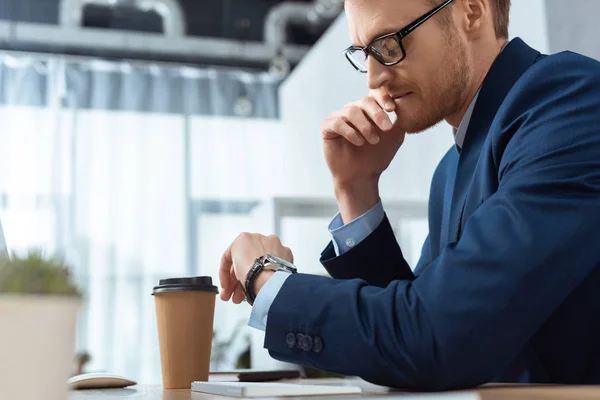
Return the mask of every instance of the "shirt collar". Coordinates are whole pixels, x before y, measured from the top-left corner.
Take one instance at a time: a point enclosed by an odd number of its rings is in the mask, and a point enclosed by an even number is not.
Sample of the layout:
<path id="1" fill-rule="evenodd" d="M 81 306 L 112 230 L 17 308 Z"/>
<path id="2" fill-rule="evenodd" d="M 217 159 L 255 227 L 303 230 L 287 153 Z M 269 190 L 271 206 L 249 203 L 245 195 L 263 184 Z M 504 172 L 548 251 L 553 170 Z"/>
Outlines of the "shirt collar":
<path id="1" fill-rule="evenodd" d="M 455 131 L 454 135 L 455 143 L 457 150 L 459 154 L 463 146 L 465 138 L 470 122 L 473 112 L 476 103 L 480 92 L 481 88 L 480 88 L 474 97 L 469 106 L 463 117 L 459 126 Z M 508 40 L 501 50 L 500 53 L 505 49 L 509 42 Z"/>
<path id="2" fill-rule="evenodd" d="M 467 130 L 472 116 L 475 105 L 479 95 L 479 91 L 478 91 L 469 106 L 463 117 L 459 126 L 454 135 L 455 140 L 455 144 L 458 152 L 462 149 L 464 142 Z"/>

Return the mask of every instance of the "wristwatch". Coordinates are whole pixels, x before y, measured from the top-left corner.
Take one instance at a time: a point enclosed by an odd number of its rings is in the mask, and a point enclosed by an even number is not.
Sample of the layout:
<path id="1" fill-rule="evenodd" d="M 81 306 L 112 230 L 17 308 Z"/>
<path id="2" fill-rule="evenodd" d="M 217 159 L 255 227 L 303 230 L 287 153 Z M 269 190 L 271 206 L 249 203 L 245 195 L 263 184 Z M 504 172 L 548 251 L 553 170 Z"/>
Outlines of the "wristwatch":
<path id="1" fill-rule="evenodd" d="M 238 282 L 247 301 L 252 306 L 256 297 L 254 290 L 254 286 L 256 278 L 263 269 L 278 271 L 285 271 L 293 274 L 297 272 L 297 268 L 291 263 L 279 257 L 267 254 L 256 259 L 252 267 L 246 275 L 245 286 L 238 280 Z"/>

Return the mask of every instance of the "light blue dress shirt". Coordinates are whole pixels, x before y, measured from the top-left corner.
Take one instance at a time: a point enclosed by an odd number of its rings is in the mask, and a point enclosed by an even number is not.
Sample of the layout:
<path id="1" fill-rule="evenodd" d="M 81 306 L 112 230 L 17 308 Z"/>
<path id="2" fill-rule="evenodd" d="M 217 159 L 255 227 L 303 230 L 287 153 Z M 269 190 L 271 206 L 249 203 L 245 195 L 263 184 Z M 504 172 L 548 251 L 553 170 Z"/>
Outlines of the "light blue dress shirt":
<path id="1" fill-rule="evenodd" d="M 381 223 L 385 217 L 383 205 L 380 201 L 377 205 L 363 215 L 344 226 L 339 212 L 335 217 L 328 227 L 331 235 L 334 248 L 337 256 L 343 255 L 368 237 Z M 269 309 L 287 278 L 291 275 L 287 272 L 277 271 L 265 284 L 260 291 L 255 300 L 249 320 L 248 325 L 254 328 L 265 331 Z M 479 93 L 477 92 L 454 135 L 457 151 L 460 152 L 464 143 L 465 137 Z"/>

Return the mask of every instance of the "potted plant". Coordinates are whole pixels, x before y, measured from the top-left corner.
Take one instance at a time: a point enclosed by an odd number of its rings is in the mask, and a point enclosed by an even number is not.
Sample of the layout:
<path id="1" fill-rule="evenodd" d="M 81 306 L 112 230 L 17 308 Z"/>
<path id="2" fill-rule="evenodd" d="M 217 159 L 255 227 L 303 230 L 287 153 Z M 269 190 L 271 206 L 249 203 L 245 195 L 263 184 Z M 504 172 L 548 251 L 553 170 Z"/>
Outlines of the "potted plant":
<path id="1" fill-rule="evenodd" d="M 76 321 L 81 295 L 72 278 L 68 267 L 61 260 L 54 258 L 45 258 L 41 252 L 35 250 L 24 257 L 0 255 L 0 399 L 44 400 L 65 400 L 67 396 L 67 381 L 71 374 L 72 362 L 75 340 Z"/>

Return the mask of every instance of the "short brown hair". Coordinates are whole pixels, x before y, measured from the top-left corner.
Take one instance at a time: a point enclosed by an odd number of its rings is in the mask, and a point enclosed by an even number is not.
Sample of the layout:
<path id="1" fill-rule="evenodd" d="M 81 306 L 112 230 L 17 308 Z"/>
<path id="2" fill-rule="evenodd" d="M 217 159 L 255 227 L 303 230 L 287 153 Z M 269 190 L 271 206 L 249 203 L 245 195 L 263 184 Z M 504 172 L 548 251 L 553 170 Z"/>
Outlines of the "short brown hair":
<path id="1" fill-rule="evenodd" d="M 511 0 L 490 0 L 494 22 L 495 30 L 497 38 L 504 38 L 508 39 L 509 34 L 508 32 L 509 20 L 509 16 L 511 4 Z"/>
<path id="2" fill-rule="evenodd" d="M 504 38 L 508 39 L 509 16 L 511 4 L 511 0 L 488 0 L 492 9 L 493 18 L 496 36 L 499 38 Z M 434 6 L 441 4 L 441 0 L 428 0 Z M 441 17 L 442 23 L 446 23 L 448 21 Z"/>

